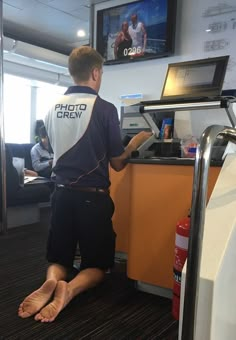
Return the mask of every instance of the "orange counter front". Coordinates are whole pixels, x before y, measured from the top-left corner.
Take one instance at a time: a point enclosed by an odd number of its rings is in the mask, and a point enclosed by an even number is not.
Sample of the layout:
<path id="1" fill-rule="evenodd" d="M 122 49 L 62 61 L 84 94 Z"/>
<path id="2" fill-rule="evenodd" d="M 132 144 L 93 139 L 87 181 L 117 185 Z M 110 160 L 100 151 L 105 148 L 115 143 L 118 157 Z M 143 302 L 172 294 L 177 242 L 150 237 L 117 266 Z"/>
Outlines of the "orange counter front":
<path id="1" fill-rule="evenodd" d="M 127 274 L 129 278 L 165 288 L 172 289 L 173 283 L 173 263 L 174 253 L 175 231 L 176 222 L 187 215 L 188 211 L 191 206 L 193 175 L 194 165 L 139 164 L 128 164 L 126 169 L 119 173 L 116 173 L 111 169 L 111 195 L 114 201 L 116 208 L 113 220 L 115 230 L 117 234 L 117 251 L 125 252 L 128 256 L 127 269 Z M 217 178 L 220 171 L 220 167 L 211 167 L 209 172 L 208 187 L 208 197 L 210 196 Z"/>
<path id="2" fill-rule="evenodd" d="M 110 190 L 111 196 L 115 204 L 115 211 L 113 217 L 113 226 L 115 231 L 117 235 L 116 244 L 116 252 L 128 253 L 128 237 L 130 222 L 130 212 L 131 196 L 130 198 L 131 192 L 131 169 L 132 165 L 128 164 L 125 169 L 120 172 L 116 172 L 110 168 L 110 175 L 111 185 Z"/>

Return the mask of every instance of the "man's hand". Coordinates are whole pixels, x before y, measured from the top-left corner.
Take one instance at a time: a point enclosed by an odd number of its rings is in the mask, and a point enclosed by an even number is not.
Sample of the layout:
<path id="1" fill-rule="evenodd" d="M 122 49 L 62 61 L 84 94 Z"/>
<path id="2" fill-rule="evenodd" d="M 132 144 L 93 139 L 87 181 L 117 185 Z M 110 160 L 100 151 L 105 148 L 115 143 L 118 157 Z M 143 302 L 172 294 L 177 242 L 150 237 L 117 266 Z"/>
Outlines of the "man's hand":
<path id="1" fill-rule="evenodd" d="M 143 144 L 146 140 L 152 136 L 154 134 L 151 132 L 142 131 L 140 132 L 131 139 L 128 145 L 130 145 L 132 147 L 133 151 L 137 150 L 139 146 Z"/>
<path id="2" fill-rule="evenodd" d="M 142 144 L 149 138 L 154 134 L 152 132 L 148 132 L 142 131 L 141 132 L 134 136 L 130 141 L 126 147 L 124 152 L 118 157 L 111 158 L 110 161 L 111 167 L 116 171 L 120 171 L 125 167 L 127 163 L 127 159 L 130 158 L 131 155 L 133 151 L 136 151 L 138 147 Z"/>
<path id="3" fill-rule="evenodd" d="M 37 177 L 38 175 L 38 173 L 32 170 L 26 169 L 24 169 L 24 175 L 26 176 Z"/>

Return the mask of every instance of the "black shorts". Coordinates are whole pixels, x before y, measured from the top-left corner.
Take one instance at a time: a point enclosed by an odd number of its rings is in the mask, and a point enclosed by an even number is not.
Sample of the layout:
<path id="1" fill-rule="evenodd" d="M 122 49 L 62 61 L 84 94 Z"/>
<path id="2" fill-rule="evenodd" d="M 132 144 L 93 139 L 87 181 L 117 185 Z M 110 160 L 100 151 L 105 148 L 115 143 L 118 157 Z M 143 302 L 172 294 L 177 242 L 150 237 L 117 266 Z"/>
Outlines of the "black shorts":
<path id="1" fill-rule="evenodd" d="M 81 258 L 81 269 L 90 268 L 99 268 L 105 270 L 112 267 L 114 263 L 115 247 L 115 241 L 116 235 L 113 229 L 112 222 L 112 216 L 114 212 L 114 204 L 109 194 L 89 192 L 84 192 L 62 188 L 55 190 L 52 197 L 52 211 L 51 226 L 48 239 L 47 250 L 47 260 L 52 263 L 57 263 L 69 268 L 72 268 L 78 242 Z"/>

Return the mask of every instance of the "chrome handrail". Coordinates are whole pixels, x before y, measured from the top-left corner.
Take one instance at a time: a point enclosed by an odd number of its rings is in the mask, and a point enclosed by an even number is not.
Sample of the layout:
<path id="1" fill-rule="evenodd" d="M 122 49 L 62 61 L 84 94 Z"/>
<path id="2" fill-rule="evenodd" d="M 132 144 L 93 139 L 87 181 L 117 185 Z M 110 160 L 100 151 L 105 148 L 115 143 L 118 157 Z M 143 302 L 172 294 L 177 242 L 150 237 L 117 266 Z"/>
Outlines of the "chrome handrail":
<path id="1" fill-rule="evenodd" d="M 201 137 L 197 149 L 194 170 L 193 188 L 191 210 L 191 224 L 186 272 L 185 289 L 183 315 L 181 340 L 193 340 L 195 335 L 197 306 L 199 289 L 199 279 L 202 250 L 202 243 L 204 227 L 207 195 L 208 179 L 208 175 L 210 164 L 212 147 L 217 137 L 221 136 L 231 142 L 236 143 L 236 129 L 228 126 L 212 125 L 205 129 Z"/>

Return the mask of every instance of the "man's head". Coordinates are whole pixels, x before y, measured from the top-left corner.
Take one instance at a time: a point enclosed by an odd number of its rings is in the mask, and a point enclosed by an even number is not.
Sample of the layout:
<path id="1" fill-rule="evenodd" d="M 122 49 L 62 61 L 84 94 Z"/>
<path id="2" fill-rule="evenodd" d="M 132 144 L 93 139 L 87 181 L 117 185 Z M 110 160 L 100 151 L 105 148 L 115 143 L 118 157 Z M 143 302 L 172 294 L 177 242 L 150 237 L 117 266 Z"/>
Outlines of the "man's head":
<path id="1" fill-rule="evenodd" d="M 137 22 L 137 14 L 132 14 L 131 17 L 131 21 L 134 26 Z"/>
<path id="2" fill-rule="evenodd" d="M 39 134 L 40 142 L 43 147 L 47 149 L 49 148 L 49 142 L 48 137 L 45 126 L 43 126 L 45 125 L 41 126 L 39 130 Z"/>
<path id="3" fill-rule="evenodd" d="M 101 81 L 102 69 L 104 60 L 100 54 L 94 49 L 88 46 L 81 46 L 81 47 L 73 49 L 69 57 L 68 67 L 71 76 L 76 84 L 81 85 L 85 85 L 90 86 L 97 91 L 99 90 Z"/>

